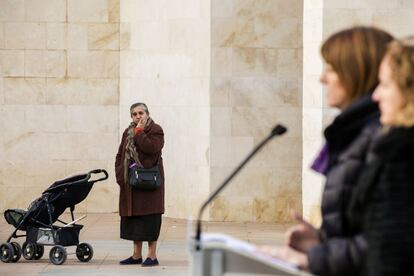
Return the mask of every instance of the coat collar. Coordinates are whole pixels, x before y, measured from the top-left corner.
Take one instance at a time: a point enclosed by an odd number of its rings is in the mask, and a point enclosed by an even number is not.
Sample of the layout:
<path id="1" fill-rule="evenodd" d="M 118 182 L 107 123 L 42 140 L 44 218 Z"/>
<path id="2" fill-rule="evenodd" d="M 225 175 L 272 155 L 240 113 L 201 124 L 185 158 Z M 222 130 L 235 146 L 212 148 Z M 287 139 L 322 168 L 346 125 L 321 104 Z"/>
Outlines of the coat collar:
<path id="1" fill-rule="evenodd" d="M 383 158 L 388 159 L 400 159 L 405 157 L 410 158 L 414 158 L 414 126 L 408 128 L 404 127 L 392 128 L 386 131 L 383 131 L 376 141 L 374 143 L 373 149 L 375 153 Z"/>
<path id="2" fill-rule="evenodd" d="M 329 152 L 332 153 L 340 151 L 347 147 L 368 123 L 373 122 L 379 122 L 379 110 L 377 104 L 371 100 L 371 93 L 368 93 L 355 101 L 351 105 L 335 118 L 331 125 L 327 127 L 324 133 L 329 148 Z"/>

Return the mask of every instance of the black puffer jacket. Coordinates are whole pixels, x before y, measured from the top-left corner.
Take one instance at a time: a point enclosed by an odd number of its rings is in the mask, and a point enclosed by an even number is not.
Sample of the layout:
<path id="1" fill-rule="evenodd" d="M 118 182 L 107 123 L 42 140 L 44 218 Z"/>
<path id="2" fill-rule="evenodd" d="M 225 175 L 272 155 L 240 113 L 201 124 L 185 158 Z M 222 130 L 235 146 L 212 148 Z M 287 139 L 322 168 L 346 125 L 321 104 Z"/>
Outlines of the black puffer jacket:
<path id="1" fill-rule="evenodd" d="M 379 126 L 379 113 L 377 105 L 371 99 L 371 95 L 367 94 L 353 103 L 339 115 L 335 119 L 331 125 L 325 131 L 329 154 L 329 160 L 321 206 L 322 214 L 321 236 L 325 238 L 322 244 L 311 249 L 308 256 L 310 270 L 317 275 L 357 275 L 360 270 L 366 246 L 365 238 L 357 232 L 352 231 L 349 227 L 346 216 L 346 212 L 349 205 L 352 191 L 355 187 L 360 173 L 365 164 L 367 151 L 374 135 Z"/>
<path id="2" fill-rule="evenodd" d="M 412 264 L 414 259 L 414 137 L 414 127 L 393 129 L 387 134 L 381 137 L 375 142 L 373 150 L 373 158 L 362 174 L 358 186 L 352 198 L 351 211 L 351 222 L 356 225 L 363 225 L 363 230 L 366 235 L 369 247 L 364 275 L 376 276 L 391 275 L 414 275 L 414 268 Z"/>

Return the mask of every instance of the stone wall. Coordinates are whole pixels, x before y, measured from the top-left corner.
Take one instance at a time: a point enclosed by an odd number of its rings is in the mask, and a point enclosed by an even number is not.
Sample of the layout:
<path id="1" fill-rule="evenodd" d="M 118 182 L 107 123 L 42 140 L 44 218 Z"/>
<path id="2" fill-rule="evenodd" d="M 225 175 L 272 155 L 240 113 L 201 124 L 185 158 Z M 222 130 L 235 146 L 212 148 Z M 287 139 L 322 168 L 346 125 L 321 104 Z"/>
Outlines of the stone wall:
<path id="1" fill-rule="evenodd" d="M 84 173 L 96 168 L 104 168 L 112 172 L 118 139 L 119 85 L 119 0 L 0 0 L 0 123 L 1 127 L 0 142 L 0 187 L 1 191 L 0 210 L 11 208 L 24 208 L 54 181 L 76 173 Z M 117 209 L 117 190 L 112 175 L 109 181 L 98 183 L 87 199 L 78 206 L 78 211 L 97 212 L 113 211 Z"/>
<path id="2" fill-rule="evenodd" d="M 302 55 L 302 1 L 266 0 L 214 0 L 212 4 L 212 28 L 211 112 L 211 189 L 215 189 L 263 138 L 269 134 L 276 122 L 285 124 L 289 129 L 286 135 L 270 142 L 243 170 L 215 201 L 210 211 L 212 220 L 239 221 L 290 221 L 290 210 L 301 210 L 301 179 L 302 139 L 301 118 L 302 114 L 301 99 Z"/>

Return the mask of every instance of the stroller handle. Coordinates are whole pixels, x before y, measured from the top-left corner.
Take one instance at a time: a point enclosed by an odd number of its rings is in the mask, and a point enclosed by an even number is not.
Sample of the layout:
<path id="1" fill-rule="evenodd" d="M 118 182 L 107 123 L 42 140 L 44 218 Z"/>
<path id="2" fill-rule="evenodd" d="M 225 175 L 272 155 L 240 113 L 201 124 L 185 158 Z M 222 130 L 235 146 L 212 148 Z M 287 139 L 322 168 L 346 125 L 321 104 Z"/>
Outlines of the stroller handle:
<path id="1" fill-rule="evenodd" d="M 48 189 L 41 194 L 43 194 L 56 190 L 61 189 L 64 187 L 72 185 L 74 185 L 86 182 L 90 179 L 91 175 L 91 174 L 95 174 L 102 173 L 106 175 L 101 178 L 100 178 L 89 182 L 93 184 L 96 182 L 102 181 L 107 179 L 108 178 L 108 174 L 106 170 L 102 169 L 95 169 L 85 174 L 83 178 L 76 181 L 71 182 L 67 183 L 63 183 L 54 187 Z"/>
<path id="2" fill-rule="evenodd" d="M 103 177 L 92 181 L 90 181 L 94 183 L 97 182 L 102 181 L 108 179 L 108 175 L 109 176 L 106 170 L 102 169 L 97 169 L 90 171 L 88 174 L 88 179 L 90 178 L 91 174 L 96 174 L 103 173 L 104 175 Z"/>

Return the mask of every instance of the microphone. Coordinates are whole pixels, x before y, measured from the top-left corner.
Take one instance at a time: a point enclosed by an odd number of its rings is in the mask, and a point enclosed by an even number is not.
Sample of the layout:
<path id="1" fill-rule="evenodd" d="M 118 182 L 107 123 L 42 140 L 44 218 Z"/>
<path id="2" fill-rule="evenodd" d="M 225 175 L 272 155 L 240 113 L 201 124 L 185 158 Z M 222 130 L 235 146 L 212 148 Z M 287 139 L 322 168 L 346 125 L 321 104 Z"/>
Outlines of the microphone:
<path id="1" fill-rule="evenodd" d="M 196 237 L 195 235 L 196 245 L 196 250 L 200 250 L 200 246 L 199 242 L 201 237 L 201 219 L 203 212 L 208 205 L 224 188 L 230 181 L 245 165 L 264 145 L 270 141 L 273 137 L 283 135 L 288 129 L 282 125 L 278 124 L 272 129 L 270 134 L 259 144 L 252 151 L 242 162 L 227 178 L 208 198 L 204 203 L 200 209 L 197 220 Z"/>

